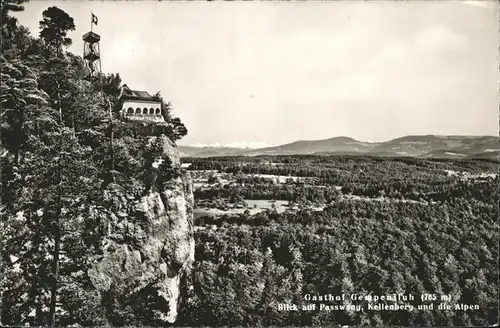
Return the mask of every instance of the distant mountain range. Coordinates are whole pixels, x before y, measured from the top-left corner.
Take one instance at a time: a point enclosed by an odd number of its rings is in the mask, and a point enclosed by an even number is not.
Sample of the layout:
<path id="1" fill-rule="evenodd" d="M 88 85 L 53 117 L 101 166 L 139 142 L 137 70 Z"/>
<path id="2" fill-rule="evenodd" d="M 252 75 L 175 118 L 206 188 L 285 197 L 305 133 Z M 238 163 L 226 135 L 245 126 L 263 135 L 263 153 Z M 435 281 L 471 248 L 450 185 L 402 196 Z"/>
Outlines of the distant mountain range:
<path id="1" fill-rule="evenodd" d="M 205 147 L 183 146 L 178 147 L 181 157 L 243 156 L 312 154 L 321 155 L 359 155 L 393 157 L 402 156 L 429 158 L 449 158 L 453 159 L 462 158 L 498 158 L 500 151 L 500 138 L 496 136 L 451 136 L 429 135 L 406 136 L 383 142 L 367 142 L 359 141 L 349 137 L 338 137 L 322 140 L 303 140 L 277 146 L 254 149 L 231 147 Z"/>

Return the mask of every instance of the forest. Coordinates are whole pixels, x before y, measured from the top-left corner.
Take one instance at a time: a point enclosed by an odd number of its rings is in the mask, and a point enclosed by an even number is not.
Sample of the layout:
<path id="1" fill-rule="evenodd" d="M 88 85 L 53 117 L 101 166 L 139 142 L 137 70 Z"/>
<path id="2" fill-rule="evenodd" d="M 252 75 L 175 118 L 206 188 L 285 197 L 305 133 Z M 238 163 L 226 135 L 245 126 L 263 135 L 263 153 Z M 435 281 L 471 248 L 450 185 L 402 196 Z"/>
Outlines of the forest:
<path id="1" fill-rule="evenodd" d="M 195 190 L 195 199 L 204 207 L 219 199 L 239 199 L 287 200 L 295 204 L 302 204 L 298 210 L 287 209 L 283 212 L 267 209 L 255 214 L 227 212 L 221 215 L 207 215 L 196 220 L 196 260 L 193 275 L 194 292 L 184 322 L 194 326 L 209 322 L 232 326 L 262 325 L 379 326 L 488 326 L 498 322 L 498 268 L 499 162 L 488 160 L 452 160 L 404 158 L 382 158 L 347 156 L 288 156 L 261 157 L 183 158 L 196 177 L 204 170 L 216 170 L 229 182 L 204 185 Z M 320 303 L 338 307 L 342 302 L 305 301 L 304 295 L 343 295 L 373 295 L 410 294 L 417 296 L 411 305 L 434 303 L 434 310 L 394 311 L 368 311 L 369 300 L 352 301 L 364 310 L 325 311 L 319 310 Z M 476 305 L 480 310 L 437 310 L 441 294 L 449 297 L 449 304 Z M 301 306 L 311 303 L 319 305 L 312 311 L 279 311 L 279 303 Z M 424 302 L 418 297 L 425 294 L 436 294 L 438 300 Z M 309 177 L 306 183 L 289 179 L 297 176 Z M 314 210 L 306 204 L 323 204 L 323 210 Z M 277 175 L 283 175 L 287 182 L 278 183 L 273 179 Z M 387 306 L 398 302 L 384 301 Z"/>

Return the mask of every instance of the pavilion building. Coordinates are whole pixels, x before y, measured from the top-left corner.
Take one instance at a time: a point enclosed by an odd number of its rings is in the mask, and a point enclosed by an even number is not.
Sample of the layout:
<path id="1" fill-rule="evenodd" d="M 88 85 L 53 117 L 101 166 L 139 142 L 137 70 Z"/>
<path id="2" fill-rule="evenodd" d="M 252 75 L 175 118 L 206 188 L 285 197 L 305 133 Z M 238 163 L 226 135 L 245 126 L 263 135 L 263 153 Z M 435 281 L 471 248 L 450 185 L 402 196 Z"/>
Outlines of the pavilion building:
<path id="1" fill-rule="evenodd" d="M 156 122 L 165 122 L 161 112 L 161 101 L 157 100 L 146 91 L 131 90 L 126 84 L 124 84 L 119 95 L 119 99 L 122 103 L 121 116 L 129 120 Z"/>

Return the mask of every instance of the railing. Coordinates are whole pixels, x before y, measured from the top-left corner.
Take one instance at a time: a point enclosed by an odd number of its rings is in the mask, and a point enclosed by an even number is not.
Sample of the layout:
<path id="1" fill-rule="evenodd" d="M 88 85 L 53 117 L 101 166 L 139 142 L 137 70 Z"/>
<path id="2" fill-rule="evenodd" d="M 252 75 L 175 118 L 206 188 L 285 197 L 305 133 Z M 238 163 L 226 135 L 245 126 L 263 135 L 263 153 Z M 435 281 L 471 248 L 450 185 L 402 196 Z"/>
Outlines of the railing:
<path id="1" fill-rule="evenodd" d="M 160 114 L 155 114 L 129 113 L 125 113 L 124 112 L 123 117 L 134 120 L 145 120 L 160 121 L 164 121 L 164 119 L 162 115 Z"/>

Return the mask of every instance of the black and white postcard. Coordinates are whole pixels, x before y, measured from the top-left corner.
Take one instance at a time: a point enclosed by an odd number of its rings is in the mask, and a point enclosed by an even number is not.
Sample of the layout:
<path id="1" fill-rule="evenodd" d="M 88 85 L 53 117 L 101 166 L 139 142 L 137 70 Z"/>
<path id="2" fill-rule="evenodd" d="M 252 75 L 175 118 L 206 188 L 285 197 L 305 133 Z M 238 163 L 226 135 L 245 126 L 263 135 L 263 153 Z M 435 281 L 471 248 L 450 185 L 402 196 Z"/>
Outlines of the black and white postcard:
<path id="1" fill-rule="evenodd" d="M 498 1 L 77 1 L 1 0 L 0 241 L 0 326 L 11 327 L 427 327 L 499 326 L 499 219 L 500 193 L 499 84 L 500 6 Z"/>

